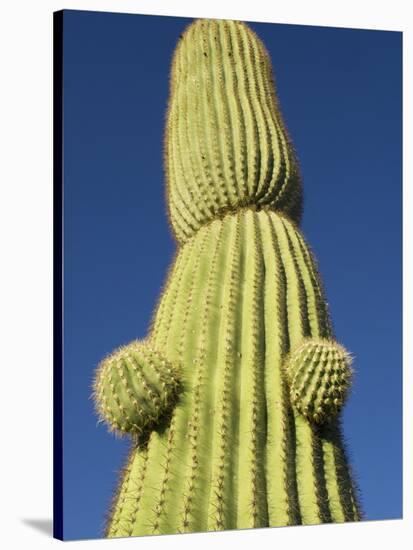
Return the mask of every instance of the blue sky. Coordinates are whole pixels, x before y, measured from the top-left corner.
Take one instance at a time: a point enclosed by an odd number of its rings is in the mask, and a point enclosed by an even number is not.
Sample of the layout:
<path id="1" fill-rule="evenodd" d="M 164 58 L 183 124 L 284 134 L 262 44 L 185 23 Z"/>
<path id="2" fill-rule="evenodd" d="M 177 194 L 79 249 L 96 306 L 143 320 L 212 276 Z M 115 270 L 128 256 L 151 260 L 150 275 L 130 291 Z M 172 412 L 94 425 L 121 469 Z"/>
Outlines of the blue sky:
<path id="1" fill-rule="evenodd" d="M 171 57 L 179 35 L 191 19 L 187 18 L 66 11 L 64 18 L 64 533 L 66 539 L 99 538 L 106 512 L 128 449 L 128 442 L 109 435 L 103 425 L 97 426 L 90 394 L 93 375 L 98 362 L 113 349 L 136 338 L 144 337 L 173 256 L 175 247 L 166 216 L 163 167 L 163 136 Z M 373 520 L 402 517 L 402 284 L 401 67 L 402 33 L 259 23 L 249 23 L 267 46 L 272 60 L 282 112 L 299 157 L 304 183 L 304 212 L 302 228 L 318 260 L 338 339 L 354 354 L 356 375 L 352 394 L 343 415 L 343 426 L 351 462 L 360 488 L 366 519 Z"/>

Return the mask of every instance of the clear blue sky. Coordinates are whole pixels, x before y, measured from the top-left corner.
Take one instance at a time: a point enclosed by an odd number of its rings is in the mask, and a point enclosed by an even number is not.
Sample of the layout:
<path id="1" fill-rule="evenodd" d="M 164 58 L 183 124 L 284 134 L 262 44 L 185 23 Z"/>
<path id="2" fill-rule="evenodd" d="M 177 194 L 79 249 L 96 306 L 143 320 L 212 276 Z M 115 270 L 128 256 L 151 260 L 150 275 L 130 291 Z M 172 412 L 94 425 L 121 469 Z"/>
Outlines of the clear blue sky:
<path id="1" fill-rule="evenodd" d="M 97 363 L 114 348 L 145 335 L 175 249 L 166 216 L 162 161 L 163 135 L 171 55 L 180 34 L 191 19 L 168 17 L 65 11 L 64 22 L 64 340 L 64 536 L 69 539 L 99 537 L 117 477 L 128 451 L 128 443 L 109 435 L 103 425 L 97 426 L 90 394 L 93 376 Z M 356 385 L 343 415 L 344 431 L 351 460 L 360 487 L 364 511 L 368 520 L 402 517 L 402 393 L 401 152 L 401 33 L 251 23 L 271 54 L 283 114 L 300 159 L 304 183 L 304 214 L 302 228 L 318 259 L 338 339 L 355 355 Z"/>

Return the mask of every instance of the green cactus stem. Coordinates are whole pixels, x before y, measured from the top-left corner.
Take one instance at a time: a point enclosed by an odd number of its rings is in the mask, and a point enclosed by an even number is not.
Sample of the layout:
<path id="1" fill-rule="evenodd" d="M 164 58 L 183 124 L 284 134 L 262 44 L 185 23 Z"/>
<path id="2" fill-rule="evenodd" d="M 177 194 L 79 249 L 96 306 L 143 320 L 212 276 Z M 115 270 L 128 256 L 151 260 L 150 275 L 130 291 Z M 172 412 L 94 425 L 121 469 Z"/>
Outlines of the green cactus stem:
<path id="1" fill-rule="evenodd" d="M 129 457 L 121 474 L 106 526 L 105 536 L 109 537 L 352 521 L 361 519 L 357 495 L 342 440 L 339 414 L 349 388 L 351 371 L 349 355 L 335 340 L 316 261 L 299 228 L 301 208 L 301 184 L 295 156 L 278 108 L 270 62 L 261 42 L 245 24 L 232 21 L 197 20 L 187 28 L 178 45 L 173 61 L 165 147 L 169 215 L 179 246 L 145 344 L 134 343 L 103 361 L 96 377 L 94 394 L 98 411 L 108 425 L 133 436 Z M 156 351 L 148 362 L 147 345 Z"/>

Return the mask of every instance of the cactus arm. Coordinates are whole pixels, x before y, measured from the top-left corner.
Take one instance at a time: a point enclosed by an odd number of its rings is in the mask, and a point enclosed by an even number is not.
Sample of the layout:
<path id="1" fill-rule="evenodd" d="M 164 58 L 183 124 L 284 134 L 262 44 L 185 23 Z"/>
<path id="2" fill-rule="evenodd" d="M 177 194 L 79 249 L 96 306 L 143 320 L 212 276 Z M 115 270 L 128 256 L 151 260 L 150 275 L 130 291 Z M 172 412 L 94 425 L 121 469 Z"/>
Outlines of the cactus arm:
<path id="1" fill-rule="evenodd" d="M 148 343 L 135 341 L 127 346 L 121 347 L 103 360 L 97 370 L 93 386 L 93 396 L 97 412 L 101 421 L 105 421 L 109 427 L 109 431 L 114 431 L 120 435 L 130 434 L 138 438 L 144 438 L 147 433 L 158 426 L 170 413 L 177 399 L 179 387 L 179 376 L 175 369 Z"/>
<path id="2" fill-rule="evenodd" d="M 350 357 L 347 351 L 335 341 L 315 338 L 305 340 L 291 352 L 284 366 L 289 380 L 291 401 L 298 411 L 310 421 L 321 424 L 335 417 L 343 406 L 350 384 L 352 374 Z"/>

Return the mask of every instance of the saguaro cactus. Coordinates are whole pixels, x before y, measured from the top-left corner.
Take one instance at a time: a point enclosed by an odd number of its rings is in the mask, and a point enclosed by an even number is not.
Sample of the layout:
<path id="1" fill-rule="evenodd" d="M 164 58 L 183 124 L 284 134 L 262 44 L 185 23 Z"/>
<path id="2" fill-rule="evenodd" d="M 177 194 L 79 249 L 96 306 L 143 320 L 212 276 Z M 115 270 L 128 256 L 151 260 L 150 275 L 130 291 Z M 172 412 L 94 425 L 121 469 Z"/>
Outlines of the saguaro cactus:
<path id="1" fill-rule="evenodd" d="M 177 253 L 146 340 L 119 349 L 101 363 L 95 375 L 94 392 L 98 413 L 113 431 L 132 437 L 132 446 L 113 501 L 105 533 L 108 537 L 331 522 L 355 521 L 361 519 L 356 492 L 343 447 L 339 417 L 352 376 L 350 355 L 335 340 L 316 263 L 300 231 L 301 185 L 296 159 L 278 108 L 270 61 L 262 43 L 246 24 L 233 21 L 199 20 L 189 25 L 179 41 L 173 60 L 165 142 L 168 205 L 171 223 L 178 243 Z"/>

